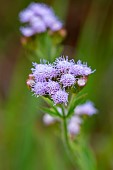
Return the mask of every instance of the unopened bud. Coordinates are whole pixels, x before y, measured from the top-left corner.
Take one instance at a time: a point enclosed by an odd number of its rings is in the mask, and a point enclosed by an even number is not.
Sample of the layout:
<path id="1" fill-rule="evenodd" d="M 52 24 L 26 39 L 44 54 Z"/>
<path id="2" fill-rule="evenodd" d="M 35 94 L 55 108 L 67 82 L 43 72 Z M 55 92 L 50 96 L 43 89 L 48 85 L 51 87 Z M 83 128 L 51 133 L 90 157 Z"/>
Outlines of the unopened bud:
<path id="1" fill-rule="evenodd" d="M 34 78 L 33 74 L 29 74 L 29 79 L 33 79 Z"/>
<path id="2" fill-rule="evenodd" d="M 61 36 L 62 37 L 66 37 L 67 33 L 66 29 L 63 28 L 58 31 Z"/>
<path id="3" fill-rule="evenodd" d="M 87 81 L 87 77 L 82 77 L 78 79 L 77 82 L 78 86 L 82 87 L 86 85 Z"/>
<path id="4" fill-rule="evenodd" d="M 26 81 L 27 86 L 30 88 L 34 85 L 35 82 L 33 81 L 35 80 L 29 79 Z"/>
<path id="5" fill-rule="evenodd" d="M 52 35 L 56 35 L 61 37 L 64 38 L 66 37 L 67 33 L 66 29 L 63 28 L 57 31 L 54 31 L 48 30 L 48 34 L 52 36 Z"/>
<path id="6" fill-rule="evenodd" d="M 43 121 L 45 125 L 50 125 L 54 123 L 55 123 L 55 121 L 56 119 L 50 115 L 49 114 L 45 114 L 43 117 Z"/>
<path id="7" fill-rule="evenodd" d="M 28 43 L 29 39 L 28 37 L 23 37 L 25 36 L 21 37 L 21 41 L 22 45 L 26 45 Z"/>

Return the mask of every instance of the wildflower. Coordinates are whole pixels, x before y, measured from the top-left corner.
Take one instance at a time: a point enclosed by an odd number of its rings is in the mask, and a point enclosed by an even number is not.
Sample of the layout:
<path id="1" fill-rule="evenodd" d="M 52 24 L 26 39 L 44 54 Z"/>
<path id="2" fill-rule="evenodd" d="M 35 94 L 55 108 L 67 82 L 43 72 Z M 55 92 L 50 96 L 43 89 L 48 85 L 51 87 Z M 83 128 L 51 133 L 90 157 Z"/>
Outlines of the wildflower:
<path id="1" fill-rule="evenodd" d="M 68 130 L 68 131 L 71 136 L 76 135 L 80 132 L 80 125 L 82 121 L 80 118 L 81 117 L 75 116 L 73 116 L 70 120 L 68 124 L 68 128 L 67 126 Z"/>
<path id="2" fill-rule="evenodd" d="M 67 56 L 66 58 L 63 57 L 58 57 L 60 58 L 56 59 L 55 64 L 55 66 L 59 73 L 65 74 L 69 72 L 70 68 L 74 65 L 74 61 L 72 60 L 69 61 Z"/>
<path id="3" fill-rule="evenodd" d="M 75 77 L 71 74 L 65 74 L 61 76 L 60 83 L 64 84 L 63 85 L 63 87 L 67 87 L 71 86 L 75 84 L 75 79 L 76 81 Z"/>
<path id="4" fill-rule="evenodd" d="M 67 104 L 68 100 L 68 93 L 62 90 L 57 91 L 53 96 L 52 94 L 52 98 L 55 104 L 63 104 L 61 103 Z"/>
<path id="5" fill-rule="evenodd" d="M 49 26 L 50 30 L 54 32 L 54 31 L 58 31 L 58 30 L 62 29 L 62 24 L 59 20 L 55 20 L 57 21 L 54 21 L 52 25 Z"/>
<path id="6" fill-rule="evenodd" d="M 46 88 L 46 93 L 50 94 L 48 95 L 52 95 L 55 94 L 59 89 L 60 91 L 60 86 L 58 82 L 53 81 L 49 81 L 48 83 L 47 81 Z"/>
<path id="7" fill-rule="evenodd" d="M 34 35 L 35 31 L 30 27 L 20 27 L 20 30 L 22 34 L 26 37 L 30 37 L 30 36 Z"/>
<path id="8" fill-rule="evenodd" d="M 54 32 L 54 31 L 58 31 L 58 30 L 62 29 L 63 25 L 61 21 L 59 21 L 59 20 L 55 15 L 52 9 L 48 6 L 42 3 L 31 3 L 26 9 L 21 12 L 20 11 L 19 17 L 21 22 L 27 25 L 25 27 L 21 27 L 20 30 L 23 35 L 28 37 L 38 33 L 41 33 L 47 31 L 49 29 Z"/>
<path id="9" fill-rule="evenodd" d="M 34 15 L 41 16 L 42 17 L 46 15 L 50 15 L 54 14 L 53 10 L 51 9 L 53 8 L 51 8 L 45 4 L 43 3 L 38 3 L 32 2 L 28 7 L 27 9 L 31 9 L 29 10 L 33 11 Z"/>
<path id="10" fill-rule="evenodd" d="M 45 87 L 45 83 L 43 82 L 38 82 L 34 84 L 32 88 L 32 90 L 36 96 L 41 96 L 46 94 Z"/>
<path id="11" fill-rule="evenodd" d="M 41 64 L 33 63 L 33 64 L 35 68 L 33 68 L 31 69 L 34 77 L 36 78 L 34 79 L 38 82 L 41 81 L 46 81 L 46 79 L 52 79 L 52 78 L 57 76 L 57 71 L 50 65 L 45 64 Z"/>
<path id="12" fill-rule="evenodd" d="M 95 71 L 92 71 L 90 67 L 87 66 L 87 63 L 83 63 L 82 65 L 82 62 L 80 60 L 76 63 L 78 64 L 73 65 L 70 69 L 70 73 L 74 75 L 75 76 L 87 76 L 94 72 Z"/>
<path id="13" fill-rule="evenodd" d="M 48 125 L 53 124 L 56 120 L 54 117 L 46 113 L 43 117 L 43 121 L 45 125 Z"/>
<path id="14" fill-rule="evenodd" d="M 22 23 L 24 23 L 29 22 L 34 15 L 33 11 L 31 9 L 27 8 L 26 9 L 19 13 L 19 18 Z"/>
<path id="15" fill-rule="evenodd" d="M 31 91 L 37 96 L 42 96 L 42 95 L 50 98 L 53 100 L 54 104 L 67 104 L 68 100 L 68 96 L 69 94 L 67 93 L 68 89 L 69 88 L 67 87 L 72 88 L 72 92 L 75 92 L 74 89 L 82 89 L 77 87 L 79 86 L 80 87 L 85 86 L 87 82 L 88 76 L 82 74 L 84 70 L 83 69 L 87 70 L 86 69 L 87 65 L 80 62 L 77 62 L 77 64 L 75 64 L 74 60 L 68 60 L 68 57 L 64 58 L 65 57 L 59 57 L 51 64 L 49 63 L 45 60 L 40 61 L 40 64 L 34 63 L 33 64 L 34 67 L 31 69 L 32 73 L 33 74 L 30 74 L 28 79 L 27 82 L 28 87 L 30 87 Z M 77 70 L 73 70 L 75 71 L 73 72 L 72 68 L 77 65 L 78 64 Z M 75 75 L 75 74 L 73 73 L 78 72 L 78 69 L 78 68 L 82 68 L 80 72 Z"/>
<path id="16" fill-rule="evenodd" d="M 76 113 L 74 114 L 81 115 L 85 115 L 83 114 L 91 116 L 92 115 L 96 113 L 97 113 L 97 109 L 93 106 L 95 105 L 90 101 L 88 101 L 85 103 L 77 106 L 74 111 Z"/>
<path id="17" fill-rule="evenodd" d="M 32 17 L 32 20 L 30 21 L 30 25 L 32 29 L 33 31 L 34 29 L 34 33 L 38 33 L 45 32 L 47 28 L 46 27 L 45 23 L 44 22 L 40 17 L 36 16 Z"/>

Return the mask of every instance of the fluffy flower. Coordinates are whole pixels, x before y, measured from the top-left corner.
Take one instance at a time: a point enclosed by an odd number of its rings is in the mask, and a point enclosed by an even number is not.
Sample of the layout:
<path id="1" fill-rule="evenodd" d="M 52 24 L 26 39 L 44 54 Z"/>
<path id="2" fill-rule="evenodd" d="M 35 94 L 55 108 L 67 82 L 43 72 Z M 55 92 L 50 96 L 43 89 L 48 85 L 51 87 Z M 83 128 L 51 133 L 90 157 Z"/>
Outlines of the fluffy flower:
<path id="1" fill-rule="evenodd" d="M 53 96 L 52 94 L 52 98 L 55 104 L 61 104 L 62 103 L 67 104 L 68 100 L 68 93 L 62 90 L 57 91 Z"/>
<path id="2" fill-rule="evenodd" d="M 32 90 L 36 96 L 41 96 L 46 94 L 45 87 L 45 83 L 43 82 L 38 82 L 34 84 L 32 88 Z"/>
<path id="3" fill-rule="evenodd" d="M 19 18 L 22 23 L 24 23 L 29 22 L 34 15 L 33 11 L 31 9 L 27 8 L 26 9 L 19 13 Z"/>
<path id="4" fill-rule="evenodd" d="M 73 116 L 70 120 L 68 124 L 68 128 L 67 126 L 69 134 L 73 136 L 73 135 L 77 135 L 79 133 L 80 129 L 80 125 L 82 121 L 80 118 L 81 117 L 75 116 Z"/>
<path id="5" fill-rule="evenodd" d="M 53 8 L 51 8 L 45 4 L 43 3 L 36 3 L 35 2 L 31 3 L 28 7 L 28 10 L 29 8 L 32 12 L 33 10 L 34 15 L 41 16 L 42 17 L 46 15 L 50 15 L 54 14 L 53 10 L 51 9 Z"/>
<path id="6" fill-rule="evenodd" d="M 34 29 L 34 33 L 38 33 L 45 32 L 47 28 L 46 27 L 45 23 L 44 22 L 40 17 L 35 16 L 31 18 L 33 19 L 30 21 L 30 26 L 32 29 L 33 31 Z"/>
<path id="7" fill-rule="evenodd" d="M 68 87 L 74 85 L 76 79 L 75 78 L 72 74 L 65 74 L 61 76 L 60 83 L 64 84 L 63 85 L 63 87 Z"/>
<path id="8" fill-rule="evenodd" d="M 74 111 L 76 113 L 74 114 L 81 115 L 85 115 L 83 114 L 89 115 L 89 116 L 94 114 L 97 113 L 97 109 L 95 108 L 93 103 L 90 101 L 88 101 L 85 103 L 77 106 Z"/>
<path id="9" fill-rule="evenodd" d="M 42 81 L 46 81 L 46 79 L 52 79 L 52 78 L 57 76 L 57 72 L 53 66 L 45 64 L 40 64 L 34 63 L 33 66 L 34 64 L 34 68 L 32 68 L 32 72 L 34 77 L 35 77 L 36 82 Z"/>
<path id="10" fill-rule="evenodd" d="M 45 125 L 48 125 L 53 124 L 56 120 L 54 117 L 46 113 L 43 117 L 43 121 Z"/>
<path id="11" fill-rule="evenodd" d="M 23 35 L 28 37 L 33 35 L 37 33 L 41 33 L 44 32 L 48 29 L 50 29 L 52 31 L 56 31 L 60 30 L 63 26 L 62 22 L 58 20 L 58 19 L 55 15 L 52 9 L 46 5 L 42 3 L 31 3 L 26 9 L 21 12 L 20 12 L 19 16 L 20 20 L 22 23 L 26 23 L 26 26 L 21 28 L 20 30 Z M 28 27 L 30 32 L 28 35 Z"/>
<path id="12" fill-rule="evenodd" d="M 82 62 L 80 60 L 76 63 L 78 64 L 73 65 L 70 69 L 70 73 L 74 75 L 75 76 L 87 76 L 94 72 L 95 71 L 92 71 L 90 67 L 87 66 L 87 63 L 83 63 L 82 65 Z"/>
<path id="13" fill-rule="evenodd" d="M 30 37 L 30 36 L 34 35 L 35 31 L 36 30 L 34 30 L 30 27 L 20 27 L 20 30 L 22 34 L 26 37 Z"/>
<path id="14" fill-rule="evenodd" d="M 51 24 L 49 26 L 50 30 L 54 32 L 54 31 L 58 31 L 59 30 L 63 28 L 61 27 L 63 27 L 61 22 L 58 20 L 55 21 Z"/>
<path id="15" fill-rule="evenodd" d="M 50 94 L 48 95 L 52 95 L 55 94 L 59 89 L 60 91 L 60 86 L 58 82 L 52 81 L 50 81 L 46 83 L 46 93 Z"/>
<path id="16" fill-rule="evenodd" d="M 51 64 L 45 60 L 41 60 L 40 63 L 41 64 L 33 63 L 32 73 L 29 76 L 28 80 L 27 81 L 27 86 L 31 89 L 34 94 L 38 96 L 38 95 L 41 96 L 41 95 L 46 96 L 52 99 L 55 105 L 56 104 L 63 104 L 61 103 L 67 104 L 68 100 L 68 96 L 67 89 L 69 86 L 71 91 L 71 87 L 73 88 L 74 85 L 74 87 L 79 89 L 78 85 L 79 86 L 81 87 L 86 85 L 88 77 L 89 76 L 83 75 L 83 69 L 87 70 L 87 65 L 80 62 L 77 62 L 77 64 L 75 64 L 74 60 L 68 60 L 68 57 L 64 58 L 65 57 L 62 57 L 58 58 Z M 77 72 L 75 75 L 75 70 L 70 70 L 77 65 L 79 66 L 75 68 L 77 69 L 76 72 Z M 88 113 L 85 112 L 85 114 L 86 114 L 92 114 L 88 112 Z M 73 89 L 72 88 L 72 93 L 74 91 Z M 79 67 L 80 69 L 80 70 L 78 69 Z"/>
<path id="17" fill-rule="evenodd" d="M 67 56 L 66 58 L 63 57 L 58 57 L 60 58 L 56 59 L 55 64 L 55 66 L 59 73 L 63 73 L 61 74 L 65 73 L 65 74 L 69 72 L 70 68 L 74 65 L 74 61 L 72 60 L 69 61 Z"/>

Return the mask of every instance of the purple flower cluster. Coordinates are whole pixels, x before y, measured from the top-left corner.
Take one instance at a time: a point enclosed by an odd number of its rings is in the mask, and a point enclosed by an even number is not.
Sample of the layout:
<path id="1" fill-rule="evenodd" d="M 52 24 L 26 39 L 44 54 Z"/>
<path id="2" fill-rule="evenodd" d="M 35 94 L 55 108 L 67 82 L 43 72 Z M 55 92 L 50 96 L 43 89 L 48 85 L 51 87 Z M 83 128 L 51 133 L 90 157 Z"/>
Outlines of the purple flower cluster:
<path id="1" fill-rule="evenodd" d="M 82 120 L 79 116 L 75 115 L 73 115 L 69 121 L 68 123 L 67 130 L 68 128 L 68 133 L 73 137 L 75 135 L 79 134 L 80 130 L 80 126 L 82 122 Z"/>
<path id="2" fill-rule="evenodd" d="M 20 11 L 19 17 L 21 22 L 25 24 L 27 24 L 27 26 L 22 26 L 20 29 L 21 32 L 24 36 L 29 37 L 35 34 L 44 32 L 48 29 L 50 29 L 52 32 L 60 30 L 63 26 L 62 22 L 60 21 L 54 13 L 54 11 L 48 6 L 42 3 L 36 3 L 34 2 L 32 3 L 25 9 L 21 12 Z"/>
<path id="3" fill-rule="evenodd" d="M 85 115 L 92 116 L 92 115 L 97 113 L 98 111 L 94 106 L 93 102 L 89 101 L 88 101 L 83 104 L 76 106 L 75 111 L 74 109 L 74 113 L 70 119 L 69 117 L 69 120 L 67 122 L 67 128 L 69 136 L 73 139 L 74 139 L 74 137 L 80 133 L 81 126 L 83 122 L 82 115 Z M 50 125 L 56 122 L 56 121 L 60 121 L 61 120 L 57 118 L 52 116 L 47 113 L 43 116 L 43 121 L 45 125 Z M 57 107 L 58 112 L 62 115 L 62 112 L 61 108 L 59 108 Z M 65 110 L 65 114 L 67 111 L 68 110 Z"/>
<path id="4" fill-rule="evenodd" d="M 87 77 L 93 72 L 90 67 L 86 66 L 88 65 L 83 63 L 83 65 L 80 61 L 76 63 L 75 64 L 74 60 L 68 60 L 68 57 L 64 58 L 65 57 L 60 57 L 56 59 L 54 63 L 50 64 L 46 62 L 43 64 L 41 64 L 33 63 L 34 68 L 30 69 L 32 70 L 32 74 L 30 74 L 30 76 L 27 82 L 33 93 L 37 96 L 49 96 L 54 102 L 54 104 L 63 104 L 61 103 L 67 104 L 68 100 L 68 95 L 69 95 L 67 91 L 70 88 L 77 88 L 76 85 L 77 83 L 78 85 L 77 86 L 84 86 L 86 82 Z"/>
<path id="5" fill-rule="evenodd" d="M 85 103 L 77 106 L 74 111 L 76 115 L 89 115 L 90 116 L 96 113 L 97 113 L 97 109 L 95 108 L 93 103 L 90 101 L 88 101 Z"/>
<path id="6" fill-rule="evenodd" d="M 81 116 L 84 115 L 92 116 L 92 115 L 97 113 L 98 111 L 94 106 L 94 105 L 91 101 L 87 101 L 86 103 L 76 106 L 75 111 L 74 109 L 74 113 L 70 120 L 69 120 L 67 128 L 68 128 L 68 133 L 69 133 L 71 137 L 73 137 L 78 134 L 79 134 L 81 125 L 83 121 Z"/>

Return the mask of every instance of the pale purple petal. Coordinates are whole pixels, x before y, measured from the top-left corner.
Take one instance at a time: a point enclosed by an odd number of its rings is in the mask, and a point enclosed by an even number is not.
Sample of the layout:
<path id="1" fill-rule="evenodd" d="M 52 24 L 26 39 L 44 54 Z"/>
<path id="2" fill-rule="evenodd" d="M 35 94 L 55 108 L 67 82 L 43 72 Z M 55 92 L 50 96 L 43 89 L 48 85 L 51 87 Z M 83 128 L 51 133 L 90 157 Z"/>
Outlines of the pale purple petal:
<path id="1" fill-rule="evenodd" d="M 43 117 L 43 121 L 45 125 L 50 125 L 54 123 L 55 123 L 56 119 L 52 116 L 48 114 L 45 114 Z"/>
<path id="2" fill-rule="evenodd" d="M 86 63 L 81 64 L 83 63 L 79 60 L 77 63 L 78 64 L 76 64 L 71 67 L 69 72 L 75 76 L 87 76 L 94 72 L 95 71 L 90 70 L 92 69 L 86 65 L 88 64 Z"/>
<path id="3" fill-rule="evenodd" d="M 34 15 L 32 10 L 28 9 L 27 9 L 23 10 L 23 11 L 19 13 L 19 18 L 22 23 L 24 23 L 28 22 L 32 19 L 33 15 Z"/>
<path id="4" fill-rule="evenodd" d="M 59 89 L 60 91 L 60 84 L 58 82 L 52 81 L 50 81 L 46 83 L 46 93 L 50 94 L 48 95 L 52 95 L 55 94 Z"/>
<path id="5" fill-rule="evenodd" d="M 62 83 L 63 87 L 67 87 L 71 86 L 75 84 L 75 80 L 76 80 L 74 76 L 71 74 L 65 74 L 61 76 L 60 83 Z"/>
<path id="6" fill-rule="evenodd" d="M 53 31 L 57 31 L 61 29 L 62 27 L 62 23 L 58 20 L 53 11 L 50 7 L 42 3 L 31 3 L 26 9 L 21 12 L 20 12 L 19 16 L 20 20 L 22 23 L 26 23 L 26 27 L 31 29 L 33 33 L 34 34 L 41 33 L 47 31 L 47 29 L 49 29 Z M 21 33 L 25 36 L 29 36 L 31 35 L 32 37 L 32 34 L 27 35 L 27 33 L 26 32 L 22 30 Z"/>
<path id="7" fill-rule="evenodd" d="M 45 95 L 46 94 L 45 87 L 45 83 L 43 82 L 37 82 L 37 84 L 36 82 L 32 88 L 32 92 L 33 91 L 35 95 L 40 96 Z"/>
<path id="8" fill-rule="evenodd" d="M 52 94 L 52 98 L 55 104 L 61 104 L 62 103 L 67 104 L 68 100 L 68 93 L 62 90 L 57 91 L 53 96 Z"/>
<path id="9" fill-rule="evenodd" d="M 60 73 L 64 74 L 69 73 L 70 68 L 74 65 L 74 61 L 72 60 L 69 61 L 67 56 L 65 59 L 64 57 L 60 57 L 58 58 L 57 58 L 55 62 L 55 66 L 59 73 Z"/>
<path id="10" fill-rule="evenodd" d="M 97 113 L 97 109 L 95 108 L 93 103 L 90 101 L 88 101 L 85 103 L 77 106 L 74 111 L 76 113 L 74 114 L 80 115 L 84 115 L 84 114 L 88 115 L 92 115 L 96 113 Z"/>
<path id="11" fill-rule="evenodd" d="M 82 122 L 81 118 L 77 116 L 72 116 L 72 117 L 69 121 L 67 128 L 70 135 L 77 135 L 80 131 L 80 125 Z"/>
<path id="12" fill-rule="evenodd" d="M 20 27 L 20 30 L 22 34 L 26 37 L 29 37 L 35 34 L 35 31 L 30 27 Z"/>
<path id="13" fill-rule="evenodd" d="M 60 21 L 57 21 L 53 22 L 53 24 L 48 27 L 51 29 L 54 33 L 54 31 L 58 31 L 58 30 L 62 29 L 63 25 Z"/>

